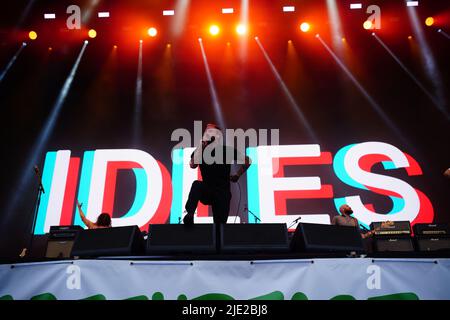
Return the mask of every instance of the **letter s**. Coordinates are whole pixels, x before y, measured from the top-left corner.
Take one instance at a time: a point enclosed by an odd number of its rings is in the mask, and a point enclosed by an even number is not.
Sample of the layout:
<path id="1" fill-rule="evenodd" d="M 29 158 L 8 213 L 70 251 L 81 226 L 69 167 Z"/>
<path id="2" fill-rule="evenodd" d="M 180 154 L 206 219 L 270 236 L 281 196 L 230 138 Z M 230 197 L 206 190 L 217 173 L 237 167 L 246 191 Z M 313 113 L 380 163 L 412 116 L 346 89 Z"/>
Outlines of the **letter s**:
<path id="1" fill-rule="evenodd" d="M 353 209 L 355 217 L 362 223 L 367 226 L 374 221 L 408 221 L 416 223 L 420 220 L 422 222 L 432 222 L 433 218 L 433 209 L 429 200 L 423 193 L 415 189 L 406 182 L 396 178 L 371 172 L 370 169 L 374 163 L 381 162 L 386 170 L 402 168 L 406 169 L 409 175 L 413 175 L 422 174 L 420 168 L 413 158 L 407 155 L 394 146 L 386 143 L 378 142 L 367 142 L 363 143 L 350 145 L 339 150 L 335 156 L 333 165 L 336 174 L 341 181 L 358 189 L 367 190 L 389 196 L 393 203 L 393 207 L 389 215 L 376 213 L 375 210 L 370 210 L 370 205 L 365 205 L 359 196 L 352 196 L 335 199 L 335 204 L 337 208 L 344 203 L 349 204 Z"/>

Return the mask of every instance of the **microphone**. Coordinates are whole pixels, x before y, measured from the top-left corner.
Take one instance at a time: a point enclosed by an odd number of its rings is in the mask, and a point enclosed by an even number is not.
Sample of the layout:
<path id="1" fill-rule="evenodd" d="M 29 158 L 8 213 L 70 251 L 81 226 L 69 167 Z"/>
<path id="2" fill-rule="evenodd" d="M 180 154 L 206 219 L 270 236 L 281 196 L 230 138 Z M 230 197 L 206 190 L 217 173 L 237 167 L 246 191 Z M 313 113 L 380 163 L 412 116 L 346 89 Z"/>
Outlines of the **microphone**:
<path id="1" fill-rule="evenodd" d="M 301 216 L 299 216 L 299 217 L 292 221 L 289 227 L 287 228 L 289 229 L 294 225 L 300 220 L 301 220 Z"/>
<path id="2" fill-rule="evenodd" d="M 37 165 L 35 165 L 34 168 L 35 173 L 38 178 L 39 185 L 40 191 L 41 189 L 43 193 L 45 193 L 44 186 L 43 188 L 42 182 L 42 178 L 40 172 L 40 171 Z"/>

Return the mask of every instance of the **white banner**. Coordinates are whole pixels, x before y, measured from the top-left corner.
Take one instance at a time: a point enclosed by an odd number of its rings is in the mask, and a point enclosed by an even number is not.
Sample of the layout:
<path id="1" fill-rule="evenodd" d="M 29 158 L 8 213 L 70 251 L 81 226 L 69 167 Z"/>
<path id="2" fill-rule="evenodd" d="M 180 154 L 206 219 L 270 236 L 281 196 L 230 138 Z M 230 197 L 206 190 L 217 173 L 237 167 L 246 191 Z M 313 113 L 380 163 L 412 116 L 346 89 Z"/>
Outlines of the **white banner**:
<path id="1" fill-rule="evenodd" d="M 140 261 L 118 260 L 81 260 L 5 265 L 0 265 L 0 299 L 129 299 L 154 299 L 165 300 L 190 299 L 205 300 L 234 299 L 238 300 L 257 299 L 272 299 L 281 300 L 304 299 L 450 299 L 450 259 L 383 259 L 350 258 L 340 259 L 241 261 Z"/>

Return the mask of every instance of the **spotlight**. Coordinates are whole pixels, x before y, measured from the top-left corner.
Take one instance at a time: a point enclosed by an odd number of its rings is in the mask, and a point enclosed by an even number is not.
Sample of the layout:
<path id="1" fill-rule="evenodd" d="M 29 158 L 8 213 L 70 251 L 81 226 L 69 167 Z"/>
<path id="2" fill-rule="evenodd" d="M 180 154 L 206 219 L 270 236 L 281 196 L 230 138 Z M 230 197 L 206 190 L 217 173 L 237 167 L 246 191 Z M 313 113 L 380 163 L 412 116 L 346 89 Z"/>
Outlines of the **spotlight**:
<path id="1" fill-rule="evenodd" d="M 295 6 L 283 6 L 283 12 L 295 12 Z"/>
<path id="2" fill-rule="evenodd" d="M 230 42 L 227 42 L 227 46 L 230 46 L 231 45 Z"/>
<path id="3" fill-rule="evenodd" d="M 254 39 L 257 40 L 260 38 L 257 36 L 255 36 Z"/>
<path id="4" fill-rule="evenodd" d="M 113 48 L 116 49 L 119 47 L 116 45 L 114 45 Z"/>
<path id="5" fill-rule="evenodd" d="M 209 29 L 209 33 L 214 36 L 218 35 L 220 31 L 220 28 L 216 25 L 211 25 Z"/>
<path id="6" fill-rule="evenodd" d="M 84 42 L 85 44 L 89 44 L 87 43 L 90 41 L 86 40 Z"/>
<path id="7" fill-rule="evenodd" d="M 171 16 L 175 15 L 175 10 L 163 10 L 163 16 Z"/>
<path id="8" fill-rule="evenodd" d="M 430 27 L 431 26 L 435 23 L 433 22 L 435 22 L 433 17 L 430 17 L 426 18 L 425 22 L 426 26 Z"/>
<path id="9" fill-rule="evenodd" d="M 232 8 L 222 8 L 222 14 L 230 14 L 234 13 L 234 9 Z"/>
<path id="10" fill-rule="evenodd" d="M 316 34 L 315 37 L 318 38 L 321 36 L 318 34 Z"/>
<path id="11" fill-rule="evenodd" d="M 98 35 L 97 34 L 96 30 L 92 29 L 91 28 L 88 32 L 88 36 L 93 39 L 94 38 Z"/>
<path id="12" fill-rule="evenodd" d="M 360 3 L 351 3 L 350 5 L 350 9 L 362 9 L 362 4 Z"/>
<path id="13" fill-rule="evenodd" d="M 302 24 L 301 22 L 300 29 L 301 31 L 306 33 L 307 32 L 311 29 L 311 27 L 309 23 L 305 22 L 303 22 Z"/>
<path id="14" fill-rule="evenodd" d="M 409 34 L 408 39 L 411 40 L 412 38 L 411 34 L 410 36 Z"/>
<path id="15" fill-rule="evenodd" d="M 346 42 L 346 38 L 344 36 L 342 39 L 342 42 Z"/>
<path id="16" fill-rule="evenodd" d="M 373 25 L 371 21 L 367 20 L 363 23 L 363 28 L 367 30 L 372 29 Z"/>
<path id="17" fill-rule="evenodd" d="M 157 29 L 153 27 L 149 28 L 147 32 L 150 37 L 155 37 L 157 34 Z"/>
<path id="18" fill-rule="evenodd" d="M 236 31 L 239 35 L 243 35 L 247 33 L 247 29 L 245 25 L 241 24 L 239 24 L 238 26 L 237 24 Z"/>
<path id="19" fill-rule="evenodd" d="M 138 41 L 142 44 L 143 42 L 142 38 L 141 40 Z"/>
<path id="20" fill-rule="evenodd" d="M 416 7 L 420 4 L 419 3 L 418 1 L 407 1 L 407 7 Z"/>
<path id="21" fill-rule="evenodd" d="M 291 44 L 292 42 L 292 40 L 288 40 L 288 43 Z"/>
<path id="22" fill-rule="evenodd" d="M 34 31 L 30 31 L 28 35 L 31 40 L 36 40 L 37 38 L 37 33 Z"/>
<path id="23" fill-rule="evenodd" d="M 28 43 L 24 42 L 22 44 L 23 47 L 27 46 L 27 44 Z"/>
<path id="24" fill-rule="evenodd" d="M 49 52 L 53 50 L 52 47 L 49 47 L 48 50 Z"/>
<path id="25" fill-rule="evenodd" d="M 166 46 L 167 48 L 171 48 L 171 44 L 169 42 Z"/>
<path id="26" fill-rule="evenodd" d="M 200 42 L 202 42 L 202 38 L 199 37 L 198 40 Z"/>

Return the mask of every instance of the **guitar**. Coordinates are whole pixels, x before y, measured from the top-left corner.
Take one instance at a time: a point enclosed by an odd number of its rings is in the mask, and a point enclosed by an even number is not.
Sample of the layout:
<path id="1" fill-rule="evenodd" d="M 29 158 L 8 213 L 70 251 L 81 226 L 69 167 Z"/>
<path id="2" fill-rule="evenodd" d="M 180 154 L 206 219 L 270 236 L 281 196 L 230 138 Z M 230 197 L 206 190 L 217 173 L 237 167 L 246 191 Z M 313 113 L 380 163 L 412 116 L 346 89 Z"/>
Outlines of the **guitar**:
<path id="1" fill-rule="evenodd" d="M 370 237 L 372 237 L 376 232 L 381 230 L 382 229 L 390 227 L 394 225 L 394 222 L 389 220 L 381 223 L 380 227 L 377 227 L 372 230 L 371 230 L 364 234 L 362 234 L 362 238 L 364 239 Z"/>

